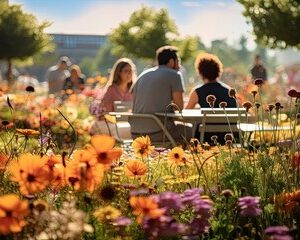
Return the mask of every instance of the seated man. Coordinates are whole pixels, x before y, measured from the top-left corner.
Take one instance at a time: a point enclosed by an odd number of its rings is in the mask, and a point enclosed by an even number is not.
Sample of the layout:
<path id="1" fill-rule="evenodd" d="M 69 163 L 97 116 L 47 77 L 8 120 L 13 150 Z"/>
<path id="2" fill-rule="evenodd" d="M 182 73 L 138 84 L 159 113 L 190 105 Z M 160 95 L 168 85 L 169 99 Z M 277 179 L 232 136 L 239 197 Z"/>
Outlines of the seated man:
<path id="1" fill-rule="evenodd" d="M 182 75 L 179 71 L 180 65 L 180 59 L 177 53 L 177 48 L 170 46 L 163 46 L 156 51 L 156 55 L 158 66 L 149 69 L 140 74 L 133 88 L 133 113 L 142 113 L 153 114 L 157 112 L 164 112 L 172 110 L 172 102 L 178 106 L 178 110 L 182 110 L 183 106 L 183 92 L 184 92 Z M 131 125 L 132 138 L 135 138 L 142 135 L 148 135 L 152 141 L 162 142 L 164 138 L 162 129 L 151 119 L 143 118 L 134 118 L 129 120 Z M 184 131 L 185 126 L 180 125 L 176 126 L 173 122 L 169 120 L 165 123 L 164 118 L 160 119 L 176 141 L 181 143 L 185 142 L 183 137 L 186 137 L 188 141 L 191 135 L 191 130 Z M 183 132 L 187 132 L 186 136 Z"/>

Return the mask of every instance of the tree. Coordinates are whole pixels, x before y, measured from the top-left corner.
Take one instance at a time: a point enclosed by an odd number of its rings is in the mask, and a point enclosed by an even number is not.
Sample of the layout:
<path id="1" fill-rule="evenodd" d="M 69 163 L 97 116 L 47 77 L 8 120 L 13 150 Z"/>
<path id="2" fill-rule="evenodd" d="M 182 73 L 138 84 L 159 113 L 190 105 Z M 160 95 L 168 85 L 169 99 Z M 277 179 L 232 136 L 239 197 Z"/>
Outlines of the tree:
<path id="1" fill-rule="evenodd" d="M 8 65 L 7 76 L 8 81 L 11 83 L 12 79 L 12 61 L 18 59 L 23 60 L 34 55 L 35 54 L 48 49 L 52 47 L 51 42 L 51 37 L 47 34 L 44 33 L 44 29 L 49 26 L 49 22 L 45 22 L 38 24 L 35 16 L 31 14 L 24 13 L 19 5 L 9 5 L 5 2 L 1 1 L 0 6 L 0 59 L 6 60 Z"/>
<path id="2" fill-rule="evenodd" d="M 248 21 L 252 23 L 253 29 L 257 42 L 272 48 L 285 48 L 289 46 L 294 47 L 300 48 L 300 36 L 299 32 L 300 26 L 300 5 L 299 0 L 238 0 L 245 8 L 244 15 L 248 20 Z"/>
<path id="3" fill-rule="evenodd" d="M 183 51 L 182 59 L 185 60 L 190 57 L 191 53 L 197 46 L 195 43 L 195 38 L 191 37 L 187 37 L 183 39 L 179 39 L 179 34 L 175 22 L 170 18 L 167 9 L 161 9 L 157 11 L 155 9 L 147 7 L 143 7 L 139 10 L 133 12 L 128 22 L 122 22 L 117 28 L 113 30 L 110 37 L 113 53 L 118 56 L 127 56 L 148 59 L 154 59 L 156 49 L 164 45 L 177 45 L 181 54 L 181 46 Z"/>

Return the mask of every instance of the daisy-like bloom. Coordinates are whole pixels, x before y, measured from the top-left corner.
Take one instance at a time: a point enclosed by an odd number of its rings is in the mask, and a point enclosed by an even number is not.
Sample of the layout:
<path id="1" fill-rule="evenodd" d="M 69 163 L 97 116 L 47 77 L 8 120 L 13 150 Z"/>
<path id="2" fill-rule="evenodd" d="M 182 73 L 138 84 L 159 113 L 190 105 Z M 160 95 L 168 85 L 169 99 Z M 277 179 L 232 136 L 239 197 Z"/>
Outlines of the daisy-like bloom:
<path id="1" fill-rule="evenodd" d="M 7 162 L 8 162 L 8 158 L 6 154 L 2 153 L 0 153 L 0 171 L 1 171 L 5 170 Z"/>
<path id="2" fill-rule="evenodd" d="M 265 234 L 265 238 L 263 239 L 270 240 L 292 240 L 293 238 L 291 237 L 289 228 L 285 226 L 271 226 L 267 228 L 266 228 L 264 232 Z"/>
<path id="3" fill-rule="evenodd" d="M 31 129 L 16 129 L 16 132 L 26 137 L 27 138 L 31 137 L 32 136 L 36 136 L 40 134 L 39 131 L 38 131 Z"/>
<path id="4" fill-rule="evenodd" d="M 115 143 L 115 139 L 113 137 L 106 135 L 93 135 L 91 139 L 91 146 L 90 146 L 86 149 L 91 152 L 94 158 L 95 157 L 97 161 L 97 162 L 106 165 L 111 165 L 115 160 L 119 158 L 122 154 L 123 153 L 121 148 L 114 148 Z"/>
<path id="5" fill-rule="evenodd" d="M 145 175 L 147 171 L 147 167 L 146 164 L 141 161 L 137 160 L 131 160 L 127 162 L 124 168 L 124 171 L 127 176 L 132 177 L 144 176 Z"/>
<path id="6" fill-rule="evenodd" d="M 49 168 L 47 164 L 47 159 L 39 156 L 26 153 L 27 154 L 22 154 L 18 160 L 14 160 L 14 162 L 9 166 L 8 170 L 11 175 L 10 178 L 13 181 L 17 182 L 20 186 L 20 190 L 23 195 L 34 194 L 41 191 L 45 189 L 49 182 L 50 172 Z"/>
<path id="7" fill-rule="evenodd" d="M 244 217 L 255 217 L 261 215 L 262 211 L 260 208 L 260 197 L 247 196 L 239 198 L 239 202 L 238 204 L 240 208 L 240 215 Z"/>
<path id="8" fill-rule="evenodd" d="M 68 163 L 68 164 L 66 168 L 66 178 L 69 183 L 73 186 L 75 190 L 88 190 L 89 192 L 93 192 L 100 184 L 102 181 L 104 173 L 104 168 L 102 164 L 89 165 L 89 164 L 85 162 L 81 162 L 75 159 Z"/>
<path id="9" fill-rule="evenodd" d="M 149 137 L 150 136 L 142 136 L 137 138 L 133 141 L 132 146 L 137 157 L 145 158 L 146 157 L 150 154 L 151 154 L 154 149 L 154 146 L 151 146 L 151 141 Z"/>
<path id="10" fill-rule="evenodd" d="M 51 154 L 50 156 L 44 155 L 43 158 L 46 159 L 46 162 L 50 169 L 52 169 L 53 168 L 55 164 L 61 164 L 62 162 L 62 157 L 61 155 L 57 155 Z"/>
<path id="11" fill-rule="evenodd" d="M 160 208 L 153 198 L 142 196 L 131 196 L 129 200 L 130 205 L 133 209 L 133 214 L 137 216 L 137 221 L 140 225 L 141 224 L 145 218 L 156 219 L 160 217 L 165 213 L 165 209 Z"/>
<path id="12" fill-rule="evenodd" d="M 81 162 L 86 163 L 91 166 L 95 166 L 93 165 L 97 164 L 97 160 L 90 151 L 83 149 L 85 150 L 79 149 L 81 150 L 76 150 L 74 154 L 74 159 L 75 159 Z"/>
<path id="13" fill-rule="evenodd" d="M 0 197 L 0 235 L 5 235 L 11 233 L 16 233 L 21 231 L 22 229 L 26 224 L 26 221 L 25 223 L 24 218 L 29 212 L 28 205 L 27 201 L 23 201 L 19 199 L 17 195 L 13 194 L 9 194 Z"/>
<path id="14" fill-rule="evenodd" d="M 57 190 L 67 185 L 66 176 L 66 171 L 65 167 L 61 164 L 55 164 L 52 169 L 52 176 L 50 184 L 53 188 Z"/>
<path id="15" fill-rule="evenodd" d="M 103 207 L 96 210 L 93 215 L 101 222 L 111 222 L 116 219 L 120 217 L 121 215 L 121 211 L 111 206 L 105 206 L 107 207 Z"/>
<path id="16" fill-rule="evenodd" d="M 297 91 L 294 89 L 292 89 L 288 91 L 288 96 L 290 96 L 292 98 L 297 98 L 299 96 Z"/>
<path id="17" fill-rule="evenodd" d="M 176 164 L 185 164 L 186 160 L 185 162 L 186 157 L 185 159 L 185 154 L 184 150 L 180 147 L 174 147 L 168 154 L 168 160 Z"/>

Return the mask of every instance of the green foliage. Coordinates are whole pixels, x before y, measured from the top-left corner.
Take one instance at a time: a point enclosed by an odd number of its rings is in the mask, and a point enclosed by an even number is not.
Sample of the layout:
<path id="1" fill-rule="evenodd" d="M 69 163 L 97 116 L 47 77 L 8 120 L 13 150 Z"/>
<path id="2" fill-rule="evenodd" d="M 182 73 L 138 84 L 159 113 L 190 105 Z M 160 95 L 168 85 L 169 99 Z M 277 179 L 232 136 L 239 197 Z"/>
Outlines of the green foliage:
<path id="1" fill-rule="evenodd" d="M 49 45 L 51 39 L 49 35 L 44 33 L 44 29 L 48 27 L 50 23 L 45 22 L 38 24 L 35 16 L 31 14 L 24 13 L 19 5 L 12 5 L 10 6 L 4 3 L 0 3 L 0 33 L 1 37 L 0 42 L 0 59 L 24 59 L 35 54 L 41 51 L 46 49 Z"/>
<path id="2" fill-rule="evenodd" d="M 36 18 L 33 14 L 24 13 L 19 5 L 13 5 L 9 6 L 6 2 L 0 2 L 0 59 L 8 60 L 8 71 L 7 75 L 9 80 L 11 79 L 11 60 L 16 59 L 23 60 L 34 55 L 39 52 L 51 49 L 52 45 L 50 44 L 51 38 L 49 35 L 44 33 L 44 29 L 49 26 L 49 22 L 38 23 Z"/>
<path id="3" fill-rule="evenodd" d="M 155 54 L 155 50 L 159 47 L 171 43 L 170 38 L 173 36 L 177 37 L 178 33 L 177 28 L 175 24 L 170 18 L 167 10 L 165 9 L 156 10 L 148 7 L 142 7 L 141 9 L 134 12 L 131 16 L 128 22 L 122 22 L 118 28 L 114 29 L 110 37 L 110 39 L 113 45 L 113 52 L 117 55 L 129 54 L 138 57 L 151 59 Z"/>
<path id="4" fill-rule="evenodd" d="M 122 22 L 118 28 L 114 29 L 110 37 L 110 40 L 113 46 L 113 54 L 120 56 L 127 56 L 148 59 L 154 59 L 156 49 L 165 45 L 174 45 L 178 47 L 183 61 L 184 61 L 193 56 L 193 54 L 197 48 L 197 43 L 199 39 L 195 37 L 187 37 L 180 39 L 176 24 L 170 17 L 166 9 L 155 10 L 155 9 L 147 7 L 142 7 L 142 8 L 134 12 L 131 16 L 128 22 Z"/>
<path id="5" fill-rule="evenodd" d="M 252 24 L 254 33 L 256 37 L 257 42 L 261 43 L 272 48 L 285 48 L 289 46 L 300 48 L 300 37 L 299 33 L 300 25 L 300 9 L 299 0 L 238 0 L 245 8 L 244 14 L 247 18 Z"/>

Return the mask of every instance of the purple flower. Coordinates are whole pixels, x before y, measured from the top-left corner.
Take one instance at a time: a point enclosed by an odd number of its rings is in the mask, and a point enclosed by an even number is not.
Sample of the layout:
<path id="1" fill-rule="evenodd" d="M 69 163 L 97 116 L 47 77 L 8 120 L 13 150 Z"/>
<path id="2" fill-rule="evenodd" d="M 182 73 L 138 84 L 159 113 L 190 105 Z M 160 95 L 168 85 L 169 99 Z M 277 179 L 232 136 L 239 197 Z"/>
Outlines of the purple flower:
<path id="1" fill-rule="evenodd" d="M 191 189 L 188 189 L 183 192 L 182 201 L 185 204 L 193 204 L 193 201 L 196 199 L 200 198 L 200 194 L 204 191 L 200 188 L 195 188 Z"/>
<path id="2" fill-rule="evenodd" d="M 204 199 L 200 198 L 198 199 L 193 201 L 194 209 L 195 207 L 195 212 L 203 218 L 207 218 L 207 219 L 211 217 L 212 201 L 209 199 Z"/>
<path id="3" fill-rule="evenodd" d="M 145 188 L 138 188 L 140 189 L 135 189 L 130 192 L 130 196 L 134 196 L 147 195 L 149 194 L 149 189 Z"/>
<path id="4" fill-rule="evenodd" d="M 196 217 L 195 220 L 194 218 L 190 224 L 190 235 L 197 235 L 202 234 L 206 232 L 207 232 L 210 227 L 209 220 L 201 217 Z"/>
<path id="5" fill-rule="evenodd" d="M 259 216 L 262 212 L 259 205 L 260 203 L 260 197 L 246 196 L 244 197 L 239 198 L 239 202 L 238 204 L 240 208 L 240 215 L 244 217 L 254 217 Z"/>
<path id="6" fill-rule="evenodd" d="M 116 219 L 113 221 L 113 225 L 115 226 L 119 226 L 122 227 L 129 226 L 132 222 L 133 221 L 129 218 L 125 217 L 120 217 Z"/>
<path id="7" fill-rule="evenodd" d="M 178 193 L 170 192 L 165 192 L 161 194 L 156 196 L 156 198 L 160 208 L 165 208 L 167 213 L 169 213 L 171 209 L 172 209 L 177 212 L 181 210 L 183 207 L 182 200 L 181 202 L 181 197 Z"/>
<path id="8" fill-rule="evenodd" d="M 271 227 L 266 228 L 264 232 L 266 237 L 266 239 L 279 240 L 290 240 L 294 239 L 290 236 L 289 232 L 290 232 L 288 227 L 284 226 L 269 226 Z"/>
<path id="9" fill-rule="evenodd" d="M 149 218 L 144 221 L 142 226 L 145 232 L 149 239 L 155 238 L 154 239 L 158 238 L 162 236 L 172 236 L 181 235 L 185 233 L 187 229 L 187 226 L 183 224 L 179 223 L 176 222 L 172 217 L 168 216 L 162 216 L 156 219 L 151 219 Z"/>

